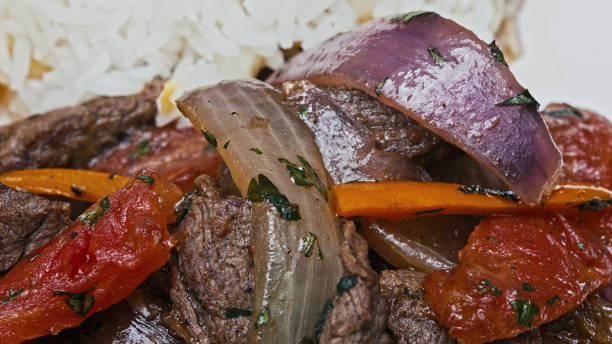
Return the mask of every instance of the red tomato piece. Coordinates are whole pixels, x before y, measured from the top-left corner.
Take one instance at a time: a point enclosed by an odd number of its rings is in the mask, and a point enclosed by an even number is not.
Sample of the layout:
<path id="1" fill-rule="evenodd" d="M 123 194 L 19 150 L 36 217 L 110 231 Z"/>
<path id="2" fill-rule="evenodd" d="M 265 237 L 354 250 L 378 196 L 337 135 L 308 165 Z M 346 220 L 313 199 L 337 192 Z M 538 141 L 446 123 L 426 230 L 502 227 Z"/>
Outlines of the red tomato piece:
<path id="1" fill-rule="evenodd" d="M 166 224 L 173 221 L 174 205 L 180 198 L 182 193 L 178 187 L 169 183 L 156 173 L 143 172 L 119 190 L 93 205 L 57 237 L 14 266 L 0 281 L 0 333 L 3 343 L 19 343 L 25 340 L 48 334 L 56 334 L 61 330 L 79 325 L 88 316 L 125 298 L 150 274 L 161 267 L 169 258 L 174 239 L 167 231 Z"/>

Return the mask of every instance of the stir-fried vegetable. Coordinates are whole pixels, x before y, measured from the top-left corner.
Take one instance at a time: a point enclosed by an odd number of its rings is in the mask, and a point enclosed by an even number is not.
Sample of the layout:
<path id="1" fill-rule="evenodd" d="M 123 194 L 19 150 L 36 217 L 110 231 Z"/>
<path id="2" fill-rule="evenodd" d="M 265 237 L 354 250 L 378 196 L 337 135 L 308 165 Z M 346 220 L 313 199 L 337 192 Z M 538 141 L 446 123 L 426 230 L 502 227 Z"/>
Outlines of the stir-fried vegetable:
<path id="1" fill-rule="evenodd" d="M 410 20 L 384 19 L 373 21 L 354 31 L 340 34 L 322 44 L 293 57 L 272 81 L 276 84 L 289 80 L 306 79 L 320 85 L 340 85 L 362 90 L 386 104 L 401 111 L 446 140 L 463 150 L 491 171 L 525 202 L 534 205 L 553 189 L 562 163 L 561 157 L 537 109 L 537 103 L 516 80 L 497 52 L 470 31 L 449 20 L 432 13 L 421 13 L 417 16 L 403 16 Z"/>
<path id="2" fill-rule="evenodd" d="M 331 187 L 336 210 L 339 215 L 346 217 L 361 216 L 375 218 L 395 219 L 436 214 L 471 214 L 480 215 L 500 213 L 509 213 L 541 211 L 561 211 L 571 209 L 590 211 L 598 211 L 609 207 L 612 203 L 612 191 L 600 187 L 585 185 L 560 185 L 556 187 L 552 194 L 536 206 L 531 206 L 519 201 L 514 193 L 507 191 L 492 190 L 476 186 L 466 186 L 450 183 L 430 182 L 391 181 L 387 182 L 360 182 L 335 185 Z"/>
<path id="3" fill-rule="evenodd" d="M 82 200 L 84 201 L 93 202 L 115 191 L 124 185 L 129 181 L 128 177 L 112 174 L 87 170 L 64 169 L 56 168 L 42 169 L 21 170 L 11 171 L 0 174 L 0 182 L 11 187 L 36 194 L 51 195 L 55 195 Z"/>
<path id="4" fill-rule="evenodd" d="M 3 343 L 15 343 L 51 333 L 56 334 L 62 329 L 77 326 L 88 316 L 125 298 L 150 274 L 161 267 L 169 258 L 173 240 L 166 228 L 166 224 L 174 220 L 174 206 L 182 194 L 179 188 L 152 172 L 143 172 L 142 177 L 133 179 L 121 189 L 93 205 L 57 237 L 14 266 L 0 281 L 0 335 Z"/>
<path id="5" fill-rule="evenodd" d="M 224 82 L 214 86 L 192 91 L 177 102 L 179 108 L 206 137 L 209 142 L 216 142 L 240 192 L 254 201 L 252 227 L 255 236 L 254 249 L 254 306 L 250 332 L 251 341 L 265 343 L 297 343 L 305 337 L 312 338 L 318 317 L 328 298 L 334 294 L 343 270 L 338 254 L 340 243 L 340 233 L 335 215 L 326 197 L 328 180 L 321 157 L 310 131 L 297 117 L 298 110 L 284 105 L 279 92 L 265 83 L 253 80 L 247 81 Z M 302 245 L 316 235 L 317 254 L 307 254 Z"/>

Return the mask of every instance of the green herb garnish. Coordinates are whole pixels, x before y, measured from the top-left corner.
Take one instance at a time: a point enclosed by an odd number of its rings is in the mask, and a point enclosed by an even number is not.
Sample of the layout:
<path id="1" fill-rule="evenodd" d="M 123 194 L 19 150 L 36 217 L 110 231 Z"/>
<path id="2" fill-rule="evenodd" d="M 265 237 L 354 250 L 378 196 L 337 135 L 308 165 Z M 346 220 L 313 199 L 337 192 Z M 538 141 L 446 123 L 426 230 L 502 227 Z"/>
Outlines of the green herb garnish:
<path id="1" fill-rule="evenodd" d="M 551 298 L 547 300 L 546 301 L 547 305 L 549 305 L 549 306 L 555 303 L 556 302 L 561 300 L 561 298 L 557 295 L 556 295 Z"/>
<path id="2" fill-rule="evenodd" d="M 332 311 L 333 309 L 333 305 L 331 297 L 329 300 L 328 298 L 326 302 L 323 307 L 323 308 L 319 314 L 318 319 L 315 325 L 314 336 L 315 342 L 318 343 L 322 334 L 324 325 L 326 320 L 328 316 Z"/>
<path id="3" fill-rule="evenodd" d="M 496 44 L 495 40 L 493 40 L 489 45 L 489 49 L 491 54 L 495 59 L 503 64 L 503 65 L 508 66 L 508 65 L 501 50 Z"/>
<path id="4" fill-rule="evenodd" d="M 31 263 L 32 262 L 38 257 L 40 253 L 39 252 L 35 252 L 27 261 L 27 263 Z"/>
<path id="5" fill-rule="evenodd" d="M 387 81 L 389 79 L 388 77 L 384 77 L 376 86 L 375 89 L 375 93 L 378 97 L 379 96 L 382 89 L 384 85 Z"/>
<path id="6" fill-rule="evenodd" d="M 435 208 L 437 209 L 432 209 L 420 211 L 414 213 L 415 216 L 425 215 L 438 213 L 444 211 L 444 208 Z"/>
<path id="7" fill-rule="evenodd" d="M 317 236 L 314 234 L 310 232 L 308 232 L 302 239 L 301 245 L 302 247 L 302 252 L 306 257 L 310 257 L 313 253 L 315 244 L 317 240 Z"/>
<path id="8" fill-rule="evenodd" d="M 298 205 L 290 203 L 289 201 L 265 175 L 259 173 L 258 177 L 258 181 L 254 178 L 252 178 L 249 184 L 247 192 L 248 198 L 253 202 L 267 202 L 273 205 L 281 217 L 286 220 L 293 221 L 301 219 Z"/>
<path id="9" fill-rule="evenodd" d="M 263 153 L 262 151 L 254 147 L 249 149 L 251 150 L 250 151 L 254 152 L 255 154 L 260 155 Z"/>
<path id="10" fill-rule="evenodd" d="M 404 287 L 402 294 L 402 296 L 405 296 L 410 298 L 414 300 L 420 300 L 421 298 L 420 296 L 415 293 L 410 289 L 408 287 Z"/>
<path id="11" fill-rule="evenodd" d="M 308 113 L 309 115 L 308 108 L 309 107 L 301 107 L 299 110 L 301 119 L 304 121 L 306 121 L 308 118 Z"/>
<path id="12" fill-rule="evenodd" d="M 202 133 L 209 144 L 216 148 L 217 146 L 217 138 L 212 134 L 202 129 L 201 132 Z"/>
<path id="13" fill-rule="evenodd" d="M 457 189 L 461 192 L 468 194 L 475 194 L 473 193 L 484 195 L 494 195 L 504 197 L 509 199 L 515 202 L 519 202 L 519 198 L 513 191 L 507 190 L 498 190 L 486 188 L 479 185 L 462 185 Z"/>
<path id="14" fill-rule="evenodd" d="M 492 295 L 497 296 L 501 295 L 503 293 L 502 290 L 498 289 L 493 283 L 486 279 L 482 279 L 477 286 L 478 291 L 484 293 L 488 291 L 490 291 Z"/>
<path id="15" fill-rule="evenodd" d="M 442 67 L 446 61 L 445 60 L 440 53 L 435 47 L 431 46 L 429 46 L 428 50 L 430 54 L 436 65 L 437 65 L 440 67 Z"/>
<path id="16" fill-rule="evenodd" d="M 567 117 L 571 115 L 581 118 L 583 118 L 583 114 L 580 111 L 570 106 L 568 108 L 564 109 L 557 110 L 545 111 L 546 114 L 554 117 L 563 118 Z"/>
<path id="17" fill-rule="evenodd" d="M 509 303 L 517 312 L 517 318 L 516 322 L 520 325 L 526 327 L 531 327 L 533 322 L 537 315 L 539 311 L 539 306 L 535 302 L 527 300 L 516 300 Z"/>
<path id="18" fill-rule="evenodd" d="M 239 308 L 230 308 L 225 311 L 225 317 L 229 318 L 246 317 L 251 316 L 253 311 L 244 309 Z"/>
<path id="19" fill-rule="evenodd" d="M 422 15 L 429 14 L 433 14 L 433 12 L 425 11 L 413 11 L 400 15 L 399 15 L 391 19 L 392 22 L 398 22 L 407 23 L 414 18 Z"/>
<path id="20" fill-rule="evenodd" d="M 104 197 L 104 198 L 100 200 L 97 208 L 86 212 L 80 215 L 77 219 L 81 221 L 90 227 L 94 228 L 100 218 L 108 213 L 108 211 L 110 208 L 110 201 L 108 197 Z"/>
<path id="21" fill-rule="evenodd" d="M 279 158 L 278 161 L 284 164 L 289 172 L 291 179 L 293 183 L 300 186 L 309 187 L 314 185 L 319 192 L 326 201 L 328 200 L 327 192 L 325 187 L 319 177 L 317 173 L 307 160 L 301 156 L 298 155 L 297 157 L 299 161 L 302 165 L 295 164 L 284 158 Z"/>
<path id="22" fill-rule="evenodd" d="M 337 294 L 340 295 L 345 292 L 351 289 L 355 286 L 356 286 L 358 281 L 356 276 L 352 275 L 354 276 L 346 276 L 341 278 L 337 285 Z"/>
<path id="23" fill-rule="evenodd" d="M 53 296 L 68 296 L 62 300 L 74 311 L 74 312 L 82 317 L 86 315 L 93 306 L 96 300 L 93 295 L 86 295 L 95 289 L 95 286 L 87 290 L 79 293 L 73 293 L 59 290 L 53 292 Z"/>
<path id="24" fill-rule="evenodd" d="M 483 238 L 488 241 L 497 242 L 498 240 L 498 238 L 490 236 L 486 236 L 488 237 Z"/>
<path id="25" fill-rule="evenodd" d="M 229 139 L 224 143 L 223 148 L 223 149 L 227 150 L 228 146 L 229 146 L 230 142 L 231 139 Z"/>
<path id="26" fill-rule="evenodd" d="M 177 212 L 177 217 L 175 222 L 174 225 L 177 226 L 183 221 L 191 206 L 193 201 L 193 198 L 189 197 L 194 193 L 187 193 L 185 194 L 184 194 L 179 206 L 179 208 Z"/>
<path id="27" fill-rule="evenodd" d="M 151 150 L 150 141 L 149 139 L 146 139 L 137 144 L 136 150 L 135 150 L 128 155 L 129 160 L 136 158 L 138 156 L 143 156 L 149 154 Z"/>
<path id="28" fill-rule="evenodd" d="M 155 182 L 155 178 L 149 176 L 147 175 L 141 174 L 136 177 L 136 178 L 141 180 L 150 185 L 151 185 Z"/>
<path id="29" fill-rule="evenodd" d="M 522 289 L 526 291 L 535 291 L 536 289 L 537 288 L 533 285 L 528 283 L 522 283 Z"/>
<path id="30" fill-rule="evenodd" d="M 0 302 L 5 303 L 9 302 L 19 296 L 24 290 L 25 289 L 21 288 L 17 290 L 15 290 L 9 289 L 7 293 L 8 295 L 8 296 L 0 300 Z"/>
<path id="31" fill-rule="evenodd" d="M 611 206 L 612 204 L 612 198 L 608 199 L 593 198 L 593 199 L 583 202 L 580 203 L 574 206 L 580 210 L 597 212 L 605 209 Z"/>
<path id="32" fill-rule="evenodd" d="M 262 326 L 270 321 L 270 316 L 268 306 L 265 306 L 260 312 L 254 324 L 254 328 L 256 329 Z"/>
<path id="33" fill-rule="evenodd" d="M 539 106 L 539 104 L 533 97 L 527 89 L 524 90 L 524 91 L 506 100 L 496 104 L 498 106 L 504 106 L 525 105 L 534 105 Z"/>

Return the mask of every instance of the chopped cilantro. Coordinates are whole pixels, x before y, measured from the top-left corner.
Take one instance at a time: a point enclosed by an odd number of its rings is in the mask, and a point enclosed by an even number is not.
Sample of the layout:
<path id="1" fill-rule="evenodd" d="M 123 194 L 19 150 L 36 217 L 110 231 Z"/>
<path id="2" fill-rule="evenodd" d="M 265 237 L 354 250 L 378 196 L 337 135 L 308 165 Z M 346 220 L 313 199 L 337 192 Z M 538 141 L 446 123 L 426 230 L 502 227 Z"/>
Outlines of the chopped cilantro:
<path id="1" fill-rule="evenodd" d="M 587 211 L 591 211 L 595 212 L 603 210 L 611 206 L 612 204 L 612 198 L 608 199 L 593 198 L 593 199 L 586 201 L 580 203 L 574 206 L 580 210 Z"/>
<path id="2" fill-rule="evenodd" d="M 570 106 L 569 107 L 569 108 L 557 110 L 545 111 L 545 114 L 549 115 L 554 117 L 563 118 L 567 117 L 571 115 L 581 118 L 583 118 L 583 114 L 578 110 Z"/>
<path id="3" fill-rule="evenodd" d="M 252 178 L 248 187 L 247 194 L 249 199 L 254 202 L 267 202 L 273 205 L 281 217 L 286 220 L 293 221 L 298 220 L 302 217 L 300 217 L 298 205 L 290 203 L 286 196 L 280 193 L 277 187 L 263 174 L 258 174 L 258 180 Z"/>
<path id="4" fill-rule="evenodd" d="M 483 238 L 488 241 L 497 242 L 499 239 L 495 237 L 491 236 L 486 236 L 488 237 Z"/>
<path id="5" fill-rule="evenodd" d="M 94 295 L 87 295 L 97 287 L 94 286 L 89 289 L 79 293 L 73 293 L 60 290 L 54 291 L 53 294 L 55 296 L 67 296 L 63 300 L 74 312 L 82 317 L 86 315 L 93 306 L 96 301 Z"/>
<path id="6" fill-rule="evenodd" d="M 308 111 L 308 107 L 301 107 L 299 110 L 300 116 L 303 121 L 307 120 L 309 112 Z"/>
<path id="7" fill-rule="evenodd" d="M 217 146 L 217 138 L 212 134 L 202 129 L 201 132 L 202 133 L 209 144 L 216 148 Z"/>
<path id="8" fill-rule="evenodd" d="M 136 150 L 135 150 L 128 155 L 129 160 L 136 158 L 138 156 L 143 156 L 149 154 L 151 150 L 150 141 L 149 139 L 146 139 L 137 144 Z"/>
<path id="9" fill-rule="evenodd" d="M 318 319 L 315 325 L 314 338 L 315 342 L 319 342 L 322 333 L 325 322 L 329 314 L 332 312 L 333 308 L 333 304 L 331 299 L 328 299 L 324 305 L 323 308 L 319 314 Z"/>
<path id="10" fill-rule="evenodd" d="M 535 302 L 528 300 L 516 300 L 509 303 L 517 312 L 517 318 L 516 322 L 520 325 L 526 327 L 531 327 L 533 322 L 537 315 L 539 311 L 539 307 Z"/>
<path id="11" fill-rule="evenodd" d="M 508 65 L 501 50 L 496 44 L 495 40 L 493 40 L 489 45 L 489 49 L 491 54 L 496 60 L 500 62 L 507 67 Z"/>
<path id="12" fill-rule="evenodd" d="M 246 317 L 251 316 L 253 311 L 244 309 L 239 308 L 230 308 L 225 311 L 225 317 L 229 318 Z"/>
<path id="13" fill-rule="evenodd" d="M 427 14 L 433 14 L 433 12 L 425 11 L 412 11 L 401 15 L 399 15 L 391 19 L 392 22 L 398 22 L 407 23 L 416 17 Z"/>
<path id="14" fill-rule="evenodd" d="M 535 291 L 536 289 L 537 288 L 533 285 L 528 283 L 522 283 L 522 289 L 526 291 Z"/>
<path id="15" fill-rule="evenodd" d="M 357 281 L 357 276 L 353 275 L 354 276 L 345 276 L 341 278 L 337 285 L 337 294 L 340 295 L 345 292 L 351 289 L 355 286 L 357 285 L 358 279 Z"/>
<path id="16" fill-rule="evenodd" d="M 227 150 L 229 146 L 231 139 L 229 139 L 224 143 L 223 148 L 223 149 Z"/>
<path id="17" fill-rule="evenodd" d="M 270 317 L 269 310 L 268 306 L 265 306 L 260 312 L 254 324 L 254 328 L 256 329 L 262 326 L 270 321 Z"/>
<path id="18" fill-rule="evenodd" d="M 389 78 L 387 77 L 385 77 L 376 85 L 375 89 L 375 93 L 378 97 L 379 96 L 382 89 Z"/>
<path id="19" fill-rule="evenodd" d="M 7 293 L 8 295 L 8 296 L 0 300 L 0 302 L 5 303 L 9 302 L 19 296 L 24 290 L 25 289 L 21 288 L 17 290 L 15 290 L 9 289 Z"/>
<path id="20" fill-rule="evenodd" d="M 156 179 L 147 175 L 141 174 L 136 177 L 136 178 L 141 180 L 150 185 L 154 183 Z"/>
<path id="21" fill-rule="evenodd" d="M 554 295 L 553 297 L 547 300 L 546 301 L 547 305 L 549 305 L 549 306 L 555 303 L 556 302 L 561 300 L 561 299 L 558 295 Z"/>
<path id="22" fill-rule="evenodd" d="M 27 263 L 31 263 L 32 262 L 38 257 L 40 253 L 39 252 L 35 252 L 27 261 Z"/>
<path id="23" fill-rule="evenodd" d="M 539 104 L 530 93 L 526 88 L 524 91 L 512 97 L 501 102 L 496 104 L 498 106 L 504 106 L 525 105 L 534 105 L 539 106 Z"/>
<path id="24" fill-rule="evenodd" d="M 302 249 L 302 253 L 307 257 L 309 257 L 313 254 L 315 244 L 318 240 L 316 235 L 310 232 L 308 232 L 302 239 L 301 245 Z"/>
<path id="25" fill-rule="evenodd" d="M 100 218 L 108 213 L 108 211 L 110 208 L 110 201 L 108 197 L 104 197 L 104 198 L 100 200 L 97 208 L 88 211 L 80 215 L 77 219 L 81 221 L 90 227 L 94 228 Z"/>
<path id="26" fill-rule="evenodd" d="M 497 296 L 502 295 L 503 291 L 499 289 L 490 281 L 486 279 L 482 279 L 477 286 L 478 291 L 484 293 L 488 291 L 490 291 L 492 295 Z"/>
<path id="27" fill-rule="evenodd" d="M 461 192 L 468 194 L 473 194 L 475 193 L 483 195 L 494 195 L 504 197 L 509 199 L 515 202 L 519 202 L 519 198 L 513 191 L 507 190 L 498 190 L 486 188 L 479 185 L 462 185 L 457 189 Z"/>
<path id="28" fill-rule="evenodd" d="M 255 154 L 260 155 L 263 153 L 262 151 L 254 147 L 249 149 L 251 150 L 250 151 L 254 152 Z"/>
<path id="29" fill-rule="evenodd" d="M 429 46 L 428 49 L 429 52 L 436 65 L 437 65 L 440 67 L 442 67 L 446 61 L 442 56 L 440 52 L 434 47 L 433 46 Z"/>

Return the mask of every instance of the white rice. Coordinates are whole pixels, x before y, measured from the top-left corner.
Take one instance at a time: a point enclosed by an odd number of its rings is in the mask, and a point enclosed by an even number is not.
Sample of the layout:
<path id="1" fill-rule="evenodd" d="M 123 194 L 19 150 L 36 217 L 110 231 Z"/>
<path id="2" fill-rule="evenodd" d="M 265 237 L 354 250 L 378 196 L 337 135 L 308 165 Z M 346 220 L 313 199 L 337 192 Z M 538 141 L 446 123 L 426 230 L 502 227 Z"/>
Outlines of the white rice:
<path id="1" fill-rule="evenodd" d="M 361 20 L 419 9 L 430 9 L 452 18 L 467 26 L 486 40 L 491 39 L 501 21 L 505 6 L 505 0 L 478 1 L 474 0 L 445 1 L 439 0 L 384 0 L 374 1 L 352 0 L 172 0 L 0 0 L 0 83 L 8 86 L 18 97 L 5 97 L 4 111 L 0 110 L 0 125 L 27 115 L 77 103 L 99 95 L 122 95 L 137 92 L 148 81 L 157 75 L 178 81 L 179 85 L 172 97 L 176 98 L 186 90 L 226 79 L 252 76 L 264 65 L 277 69 L 283 62 L 281 48 L 291 48 L 297 41 L 306 49 L 335 34 L 352 28 Z M 33 58 L 50 68 L 38 79 L 30 76 Z M 177 114 L 159 117 L 159 125 L 174 118 Z"/>

